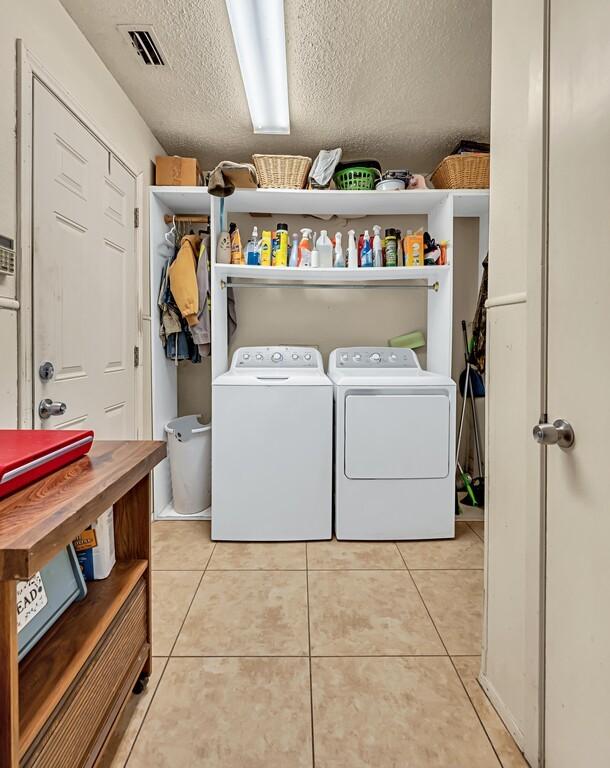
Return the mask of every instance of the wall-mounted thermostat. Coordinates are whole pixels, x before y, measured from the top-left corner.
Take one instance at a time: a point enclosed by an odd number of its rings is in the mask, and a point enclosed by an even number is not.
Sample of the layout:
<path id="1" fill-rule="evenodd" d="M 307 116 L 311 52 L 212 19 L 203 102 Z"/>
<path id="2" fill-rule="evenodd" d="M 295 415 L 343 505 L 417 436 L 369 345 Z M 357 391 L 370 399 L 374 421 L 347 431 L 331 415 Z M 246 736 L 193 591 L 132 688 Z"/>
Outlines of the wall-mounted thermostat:
<path id="1" fill-rule="evenodd" d="M 11 275 L 15 275 L 15 258 L 14 241 L 11 239 L 4 236 L 0 235 L 0 274 Z"/>

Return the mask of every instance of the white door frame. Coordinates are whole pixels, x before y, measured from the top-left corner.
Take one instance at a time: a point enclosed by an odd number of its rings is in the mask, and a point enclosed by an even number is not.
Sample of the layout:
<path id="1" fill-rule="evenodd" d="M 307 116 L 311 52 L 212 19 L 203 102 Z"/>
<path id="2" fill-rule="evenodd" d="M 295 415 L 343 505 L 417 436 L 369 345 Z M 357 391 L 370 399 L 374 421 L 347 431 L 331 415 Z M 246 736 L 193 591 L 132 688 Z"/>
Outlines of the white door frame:
<path id="1" fill-rule="evenodd" d="M 527 306 L 526 329 L 527 356 L 526 369 L 527 384 L 526 419 L 532 429 L 546 408 L 546 357 L 544 353 L 546 334 L 546 270 L 548 250 L 548 75 L 550 0 L 537 0 L 532 5 L 532 23 L 530 29 L 530 60 L 527 161 L 527 241 L 532 245 L 527 260 Z M 546 474 L 545 453 L 531 438 L 526 450 L 528 455 L 526 481 L 528 505 L 526 553 L 526 693 L 526 728 L 524 732 L 524 752 L 531 765 L 543 767 L 544 763 L 545 664 L 546 520 Z"/>
<path id="2" fill-rule="evenodd" d="M 17 39 L 17 205 L 18 301 L 18 423 L 20 428 L 32 428 L 34 403 L 33 390 L 33 311 L 32 303 L 33 281 L 33 83 L 36 77 L 121 163 L 134 178 L 136 185 L 135 195 L 136 207 L 143 213 L 144 180 L 143 173 L 132 170 L 137 166 L 118 150 L 79 103 L 46 68 L 42 63 L 26 46 L 22 39 Z M 140 225 L 135 231 L 135 240 L 137 308 L 136 335 L 138 348 L 143 351 L 143 259 L 144 255 L 143 222 L 141 216 Z M 141 437 L 143 432 L 144 367 L 141 363 L 135 370 L 135 382 L 134 401 L 136 436 Z"/>

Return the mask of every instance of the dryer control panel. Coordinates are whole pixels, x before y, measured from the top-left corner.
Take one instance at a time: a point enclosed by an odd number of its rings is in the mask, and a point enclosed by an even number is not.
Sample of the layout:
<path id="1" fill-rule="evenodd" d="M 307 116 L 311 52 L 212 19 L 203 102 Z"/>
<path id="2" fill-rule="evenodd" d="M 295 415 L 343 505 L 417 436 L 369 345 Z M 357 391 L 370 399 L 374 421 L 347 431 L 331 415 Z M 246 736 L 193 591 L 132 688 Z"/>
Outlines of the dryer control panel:
<path id="1" fill-rule="evenodd" d="M 236 350 L 232 359 L 231 368 L 266 368 L 301 369 L 318 369 L 323 370 L 322 358 L 319 350 L 311 347 L 287 346 L 268 346 L 266 347 L 246 347 Z"/>
<path id="2" fill-rule="evenodd" d="M 334 367 L 341 368 L 370 369 L 375 368 L 400 369 L 419 369 L 420 365 L 415 352 L 411 349 L 388 347 L 352 347 L 350 348 L 340 348 L 332 352 Z"/>

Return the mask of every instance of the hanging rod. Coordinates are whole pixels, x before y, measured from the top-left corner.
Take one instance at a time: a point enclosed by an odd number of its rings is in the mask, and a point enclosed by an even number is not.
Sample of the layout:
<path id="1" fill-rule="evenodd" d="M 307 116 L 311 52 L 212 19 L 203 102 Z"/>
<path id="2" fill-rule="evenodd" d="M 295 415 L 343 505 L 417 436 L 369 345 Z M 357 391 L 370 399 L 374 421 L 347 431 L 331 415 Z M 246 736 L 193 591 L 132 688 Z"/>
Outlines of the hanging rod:
<path id="1" fill-rule="evenodd" d="M 165 223 L 168 225 L 172 224 L 174 221 L 178 223 L 180 222 L 189 223 L 209 223 L 209 216 L 207 215 L 172 214 L 165 214 L 164 219 Z"/>
<path id="2" fill-rule="evenodd" d="M 229 281 L 221 280 L 220 285 L 221 289 L 232 288 L 302 288 L 329 289 L 392 289 L 399 288 L 426 289 L 438 292 L 439 288 L 439 282 L 437 281 L 432 284 L 425 285 L 403 284 L 390 284 L 360 283 L 344 284 L 339 282 L 335 283 L 289 282 L 269 282 L 256 279 L 256 282 L 228 280 Z"/>

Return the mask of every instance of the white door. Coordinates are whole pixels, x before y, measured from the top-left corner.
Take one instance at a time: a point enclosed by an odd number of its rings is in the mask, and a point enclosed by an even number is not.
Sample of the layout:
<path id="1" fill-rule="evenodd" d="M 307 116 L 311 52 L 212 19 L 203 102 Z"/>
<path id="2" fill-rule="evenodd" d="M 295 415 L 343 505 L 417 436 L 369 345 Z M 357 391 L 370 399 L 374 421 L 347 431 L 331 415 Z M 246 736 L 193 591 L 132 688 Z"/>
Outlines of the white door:
<path id="1" fill-rule="evenodd" d="M 33 219 L 33 364 L 34 422 L 36 428 L 92 428 L 101 439 L 127 439 L 136 437 L 134 350 L 137 340 L 137 277 L 134 228 L 135 179 L 54 95 L 36 80 L 34 84 Z M 39 414 L 39 404 L 45 400 L 54 403 L 51 415 Z"/>
<path id="2" fill-rule="evenodd" d="M 546 671 L 545 714 L 546 768 L 608 768 L 610 764 L 610 514 L 608 437 L 610 433 L 610 258 L 608 247 L 610 232 L 610 5 L 608 0 L 550 0 L 549 163 L 548 420 L 566 419 L 574 428 L 575 445 L 567 451 L 553 445 L 543 449 L 547 452 Z"/>

